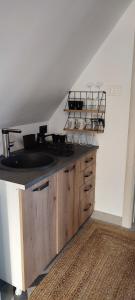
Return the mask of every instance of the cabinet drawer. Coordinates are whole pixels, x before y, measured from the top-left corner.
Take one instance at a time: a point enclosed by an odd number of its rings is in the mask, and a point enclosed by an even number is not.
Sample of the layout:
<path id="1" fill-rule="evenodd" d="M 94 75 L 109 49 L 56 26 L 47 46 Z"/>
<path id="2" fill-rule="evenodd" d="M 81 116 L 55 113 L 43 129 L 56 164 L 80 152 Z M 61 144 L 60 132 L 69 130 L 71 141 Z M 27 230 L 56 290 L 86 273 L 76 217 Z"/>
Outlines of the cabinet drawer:
<path id="1" fill-rule="evenodd" d="M 80 198 L 81 206 L 84 208 L 90 203 L 94 202 L 95 193 L 95 189 L 91 187 L 93 186 L 92 185 L 90 186 L 84 186 L 80 188 Z"/>
<path id="2" fill-rule="evenodd" d="M 89 152 L 89 154 L 88 154 L 81 159 L 80 163 L 80 167 L 81 171 L 82 171 L 91 166 L 91 165 L 96 163 L 96 151 L 91 151 L 93 152 Z"/>
<path id="3" fill-rule="evenodd" d="M 95 190 L 95 177 L 93 177 L 95 176 L 89 177 L 89 181 L 88 178 L 86 184 L 82 185 L 80 188 L 80 194 L 84 194 L 84 195 L 88 193 L 89 192 L 91 192 L 94 188 Z"/>
<path id="4" fill-rule="evenodd" d="M 85 185 L 89 185 L 92 179 L 93 176 L 95 179 L 95 172 L 96 168 L 95 164 L 93 164 L 91 165 L 80 173 L 80 186 Z"/>
<path id="5" fill-rule="evenodd" d="M 95 190 L 87 191 L 86 191 L 85 188 L 81 189 L 80 200 L 80 225 L 84 223 L 87 218 L 92 214 L 94 210 L 95 196 Z"/>

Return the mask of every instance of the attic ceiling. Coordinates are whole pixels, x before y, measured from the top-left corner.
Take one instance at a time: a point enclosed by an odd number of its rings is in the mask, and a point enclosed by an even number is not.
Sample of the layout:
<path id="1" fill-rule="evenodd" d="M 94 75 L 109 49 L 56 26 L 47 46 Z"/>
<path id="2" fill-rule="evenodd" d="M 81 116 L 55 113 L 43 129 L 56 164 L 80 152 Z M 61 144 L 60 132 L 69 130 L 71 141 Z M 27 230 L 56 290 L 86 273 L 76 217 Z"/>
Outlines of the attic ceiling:
<path id="1" fill-rule="evenodd" d="M 0 0 L 0 127 L 18 125 L 48 120 L 64 97 L 66 91 L 71 88 L 77 78 L 89 62 L 112 29 L 120 17 L 124 12 L 132 0 L 38 0 L 25 0 L 21 1 L 15 0 Z"/>

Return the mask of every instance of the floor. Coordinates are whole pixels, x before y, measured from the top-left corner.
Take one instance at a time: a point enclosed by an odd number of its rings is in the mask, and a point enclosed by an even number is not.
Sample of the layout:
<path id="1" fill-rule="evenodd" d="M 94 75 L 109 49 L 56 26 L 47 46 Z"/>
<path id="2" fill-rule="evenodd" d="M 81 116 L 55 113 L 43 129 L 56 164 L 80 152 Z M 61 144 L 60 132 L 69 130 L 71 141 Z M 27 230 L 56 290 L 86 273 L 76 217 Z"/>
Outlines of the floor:
<path id="1" fill-rule="evenodd" d="M 135 231 L 135 223 L 132 223 L 132 225 L 131 230 L 134 231 Z"/>
<path id="2" fill-rule="evenodd" d="M 23 292 L 21 296 L 16 296 L 15 293 L 15 288 L 12 286 L 1 280 L 0 281 L 0 300 L 28 300 L 30 295 L 33 290 L 43 279 L 48 273 L 49 271 L 59 258 L 62 256 L 63 252 L 62 250 L 59 255 L 55 258 L 49 266 L 49 267 L 45 269 L 41 275 L 35 280 L 31 286 L 25 293 Z"/>
<path id="3" fill-rule="evenodd" d="M 23 292 L 21 296 L 16 296 L 15 293 L 15 288 L 1 280 L 0 281 L 0 300 L 28 300 L 29 297 L 34 288 L 38 285 L 47 274 L 48 272 L 48 270 L 44 270 L 46 271 L 44 272 L 36 279 L 32 285 L 25 293 Z"/>
<path id="4" fill-rule="evenodd" d="M 12 286 L 1 280 L 0 281 L 0 300 L 28 300 L 30 295 L 33 290 L 42 280 L 47 274 L 48 273 L 50 269 L 61 256 L 63 254 L 63 250 L 53 261 L 45 271 L 37 278 L 29 289 L 24 293 L 23 292 L 21 296 L 16 296 L 15 293 L 15 288 Z M 134 231 L 135 231 L 135 222 L 132 226 L 131 230 Z M 88 222 L 92 222 L 91 218 Z M 79 232 L 78 233 L 79 235 Z"/>

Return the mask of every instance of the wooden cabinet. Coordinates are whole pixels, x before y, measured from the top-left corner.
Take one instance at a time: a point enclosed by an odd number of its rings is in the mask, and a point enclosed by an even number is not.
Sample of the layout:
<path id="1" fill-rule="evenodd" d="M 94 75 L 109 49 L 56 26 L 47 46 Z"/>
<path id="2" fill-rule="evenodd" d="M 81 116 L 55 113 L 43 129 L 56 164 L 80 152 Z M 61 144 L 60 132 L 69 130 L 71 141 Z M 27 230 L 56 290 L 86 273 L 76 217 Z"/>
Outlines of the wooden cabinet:
<path id="1" fill-rule="evenodd" d="M 90 216 L 93 212 L 94 208 L 94 202 L 95 194 L 95 190 L 90 187 L 82 187 L 80 190 L 80 216 L 79 221 L 80 219 L 80 225 L 82 225 Z"/>
<path id="2" fill-rule="evenodd" d="M 88 167 L 86 168 L 81 172 L 80 173 L 80 186 L 85 185 L 89 184 L 87 185 L 89 185 L 92 178 L 95 178 L 96 164 L 94 163 L 92 164 Z M 95 181 L 94 184 L 95 186 Z"/>
<path id="3" fill-rule="evenodd" d="M 20 209 L 21 217 L 22 239 L 23 285 L 24 291 L 33 281 L 43 270 L 49 263 L 60 251 L 73 236 L 81 226 L 92 213 L 94 209 L 95 187 L 95 176 L 96 156 L 96 152 L 93 151 L 83 156 L 81 159 L 70 164 L 65 168 L 56 173 L 55 175 L 38 183 L 25 191 L 20 191 Z"/>
<path id="4" fill-rule="evenodd" d="M 91 166 L 92 165 L 96 164 L 96 151 L 90 151 L 88 154 L 84 155 L 84 156 L 80 161 L 80 167 L 81 171 L 82 171 Z"/>
<path id="5" fill-rule="evenodd" d="M 58 238 L 57 251 L 59 252 L 64 246 L 67 242 L 69 240 L 70 240 L 77 230 L 78 229 L 79 217 L 79 184 L 78 186 L 79 180 L 78 174 L 79 164 L 77 163 L 73 163 L 63 170 L 60 171 L 57 176 L 57 187 L 58 193 L 57 191 L 58 201 L 58 229 L 57 227 L 58 233 Z"/>
<path id="6" fill-rule="evenodd" d="M 57 235 L 58 239 L 57 248 L 58 253 L 72 237 L 76 233 L 79 228 L 91 215 L 93 213 L 95 200 L 95 180 L 96 158 L 96 151 L 93 151 L 83 156 L 83 158 L 72 164 L 63 170 L 60 171 L 57 176 L 57 181 L 58 211 L 57 209 L 58 214 L 58 218 Z"/>
<path id="7" fill-rule="evenodd" d="M 96 163 L 96 151 L 92 151 L 83 157 L 80 161 L 80 179 L 79 206 L 79 224 L 80 226 L 90 217 L 94 210 L 95 198 L 95 183 Z"/>
<path id="8" fill-rule="evenodd" d="M 57 179 L 55 175 L 51 177 L 42 181 L 25 191 L 20 192 L 20 207 L 21 217 L 22 239 L 22 250 L 23 272 L 23 281 L 24 291 L 33 281 L 43 270 L 56 254 L 56 203 L 57 189 L 56 187 L 57 183 Z"/>
<path id="9" fill-rule="evenodd" d="M 37 277 L 41 274 L 44 269 L 74 235 L 80 227 L 92 213 L 94 209 L 95 193 L 95 177 L 96 155 L 96 151 L 91 151 L 79 159 L 71 163 L 65 168 L 48 178 L 40 181 L 36 184 L 25 190 L 20 189 L 23 187 L 7 182 L 1 183 L 0 196 L 1 217 L 2 225 L 0 228 L 0 236 L 4 246 L 1 250 L 1 255 L 0 262 L 1 266 L 0 271 L 0 278 L 16 287 L 25 291 Z M 11 231 L 6 230 L 7 228 Z"/>

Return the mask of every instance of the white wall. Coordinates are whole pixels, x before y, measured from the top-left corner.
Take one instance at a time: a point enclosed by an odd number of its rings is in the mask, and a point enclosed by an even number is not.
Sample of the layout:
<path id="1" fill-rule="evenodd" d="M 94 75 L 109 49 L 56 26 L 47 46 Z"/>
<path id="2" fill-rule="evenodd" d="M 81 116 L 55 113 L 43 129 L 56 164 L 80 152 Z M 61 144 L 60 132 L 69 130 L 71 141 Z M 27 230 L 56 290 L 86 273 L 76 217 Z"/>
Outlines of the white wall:
<path id="1" fill-rule="evenodd" d="M 14 126 L 48 120 L 62 100 L 67 89 L 71 88 L 74 82 L 110 32 L 115 24 L 132 0 L 115 0 L 111 1 L 101 0 L 30 0 L 17 1 L 19 0 L 5 0 L 0 2 L 0 127 Z"/>
<path id="2" fill-rule="evenodd" d="M 123 226 L 130 228 L 132 226 L 133 218 L 133 203 L 135 200 L 135 42 L 134 45 L 134 50 L 133 63 L 132 76 L 131 93 L 130 108 L 129 121 L 128 140 L 127 153 L 126 170 L 124 195 L 123 216 Z"/>
<path id="3" fill-rule="evenodd" d="M 124 185 L 127 148 L 128 126 L 129 114 L 130 96 L 131 78 L 132 68 L 133 50 L 135 19 L 134 20 L 135 12 L 135 0 L 119 21 L 116 26 L 80 77 L 74 85 L 72 89 L 75 90 L 86 90 L 88 82 L 102 82 L 103 84 L 102 88 L 107 90 L 107 101 L 106 126 L 104 134 L 99 135 L 94 138 L 94 142 L 99 144 L 99 148 L 97 158 L 96 198 L 96 210 L 120 216 L 122 216 L 123 203 L 124 197 Z M 61 131 L 65 125 L 66 116 L 63 112 L 65 102 L 64 100 L 50 120 L 49 127 L 51 131 Z"/>

